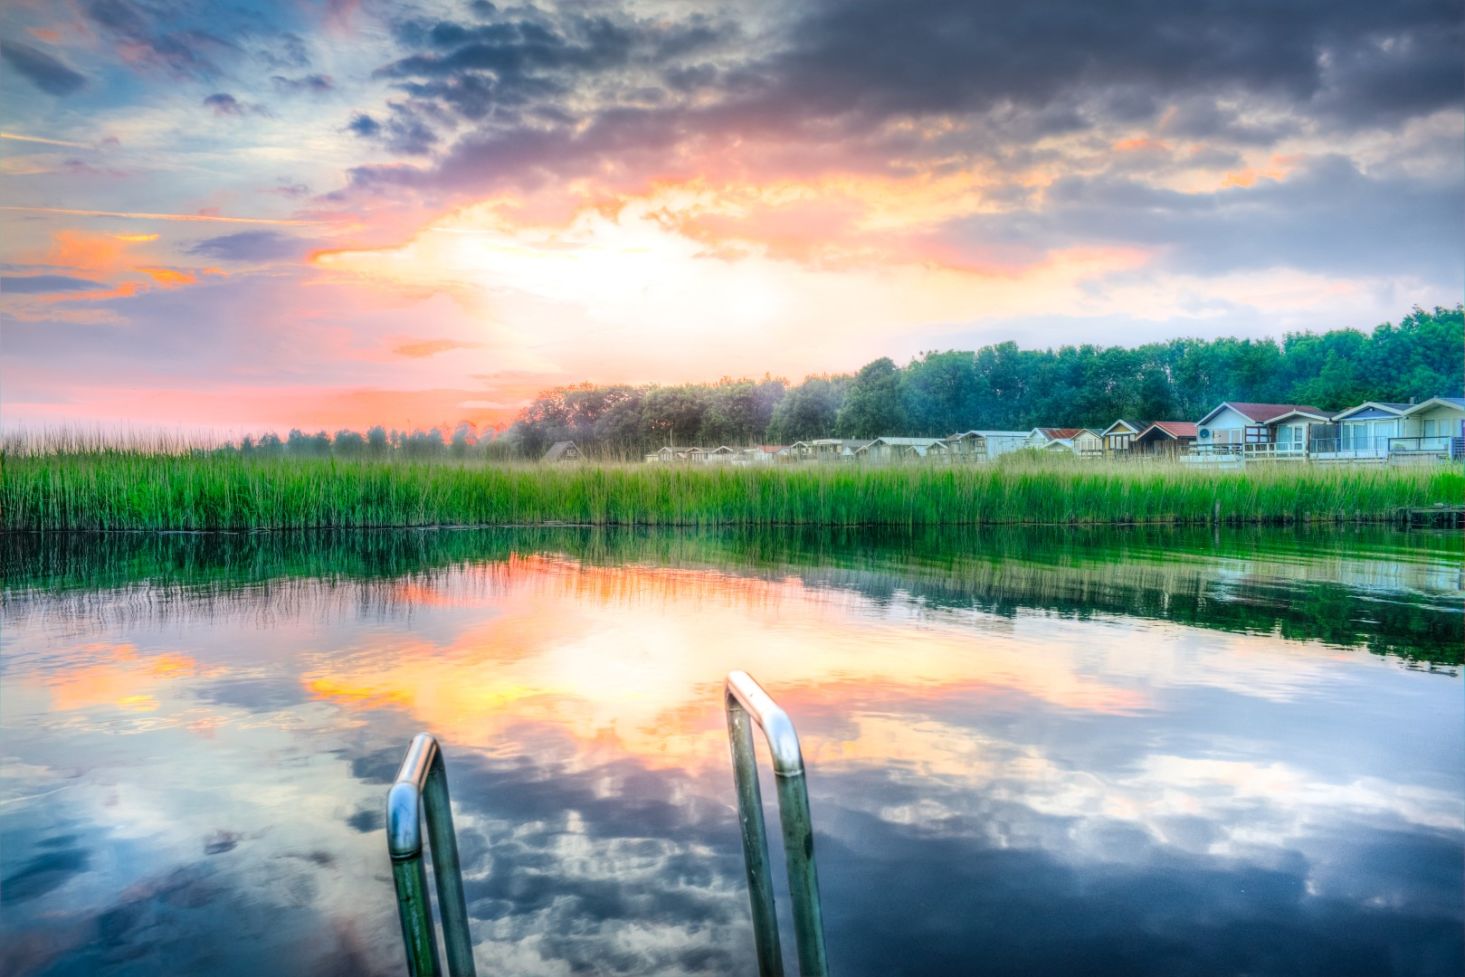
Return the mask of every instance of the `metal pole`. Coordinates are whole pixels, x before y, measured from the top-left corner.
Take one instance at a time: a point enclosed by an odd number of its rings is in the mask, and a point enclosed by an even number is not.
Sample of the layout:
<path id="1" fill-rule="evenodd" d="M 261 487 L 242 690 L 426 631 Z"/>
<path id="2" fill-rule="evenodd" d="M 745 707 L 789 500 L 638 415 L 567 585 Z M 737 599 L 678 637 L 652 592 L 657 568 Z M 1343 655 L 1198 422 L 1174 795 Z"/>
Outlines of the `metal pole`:
<path id="1" fill-rule="evenodd" d="M 746 672 L 734 671 L 727 676 L 726 701 L 743 839 L 761 975 L 782 974 L 773 897 L 769 882 L 767 844 L 749 719 L 763 730 L 772 759 L 777 788 L 800 971 L 804 977 L 826 977 L 828 970 L 805 772 L 797 734 L 789 717 Z"/>
<path id="2" fill-rule="evenodd" d="M 409 973 L 413 977 L 439 977 L 441 969 L 425 873 L 422 830 L 424 816 L 427 823 L 451 977 L 475 977 L 475 968 L 444 764 L 437 740 L 424 732 L 414 738 L 387 800 L 387 833 Z"/>
<path id="3" fill-rule="evenodd" d="M 460 860 L 451 813 L 451 805 L 445 769 L 440 750 L 436 750 L 425 788 L 425 812 L 432 857 L 449 972 L 452 977 L 474 977 L 475 971 L 469 922 L 462 882 Z"/>
<path id="4" fill-rule="evenodd" d="M 751 723 L 748 714 L 730 692 L 727 696 L 726 709 L 743 849 L 752 915 L 759 974 L 763 977 L 783 977 L 784 973 L 761 795 Z"/>

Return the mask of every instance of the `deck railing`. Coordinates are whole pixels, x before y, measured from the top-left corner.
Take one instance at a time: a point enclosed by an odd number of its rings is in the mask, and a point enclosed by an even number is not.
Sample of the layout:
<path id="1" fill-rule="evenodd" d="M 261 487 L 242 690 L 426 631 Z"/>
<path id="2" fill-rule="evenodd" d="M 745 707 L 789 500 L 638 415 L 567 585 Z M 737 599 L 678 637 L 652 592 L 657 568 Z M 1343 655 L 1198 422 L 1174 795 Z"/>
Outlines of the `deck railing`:
<path id="1" fill-rule="evenodd" d="M 786 712 L 744 671 L 732 671 L 725 680 L 725 704 L 759 971 L 761 977 L 783 977 L 783 966 L 753 734 L 755 724 L 762 730 L 771 756 L 777 790 L 800 973 L 806 977 L 822 977 L 828 970 L 805 772 L 797 733 Z"/>
<path id="2" fill-rule="evenodd" d="M 410 977 L 440 977 L 441 967 L 425 868 L 422 823 L 426 821 L 450 977 L 475 977 L 475 967 L 444 763 L 437 739 L 424 732 L 414 738 L 387 798 L 387 838 Z"/>
<path id="3" fill-rule="evenodd" d="M 1388 439 L 1388 452 L 1393 453 L 1430 453 L 1443 454 L 1453 457 L 1459 457 L 1455 445 L 1462 439 L 1449 435 L 1438 435 L 1434 436 L 1394 437 Z"/>

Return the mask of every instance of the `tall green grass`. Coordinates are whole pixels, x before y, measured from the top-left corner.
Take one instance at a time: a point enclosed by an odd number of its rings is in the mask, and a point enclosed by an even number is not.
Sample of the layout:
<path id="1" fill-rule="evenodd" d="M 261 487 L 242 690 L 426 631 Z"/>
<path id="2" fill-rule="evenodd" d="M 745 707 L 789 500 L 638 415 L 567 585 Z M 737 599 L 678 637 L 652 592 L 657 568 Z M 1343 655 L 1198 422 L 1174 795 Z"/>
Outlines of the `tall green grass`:
<path id="1" fill-rule="evenodd" d="M 0 453 L 0 527 L 9 530 L 213 530 L 461 525 L 856 525 L 1202 523 L 1209 521 L 1283 523 L 1388 518 L 1399 508 L 1463 501 L 1465 476 L 1456 466 L 1346 467 L 1271 465 L 1226 472 L 1173 464 L 1092 464 L 1040 458 L 977 466 L 775 466 L 744 468 L 637 465 L 559 466 L 350 461 L 327 459 L 251 460 L 230 454 L 103 450 Z"/>

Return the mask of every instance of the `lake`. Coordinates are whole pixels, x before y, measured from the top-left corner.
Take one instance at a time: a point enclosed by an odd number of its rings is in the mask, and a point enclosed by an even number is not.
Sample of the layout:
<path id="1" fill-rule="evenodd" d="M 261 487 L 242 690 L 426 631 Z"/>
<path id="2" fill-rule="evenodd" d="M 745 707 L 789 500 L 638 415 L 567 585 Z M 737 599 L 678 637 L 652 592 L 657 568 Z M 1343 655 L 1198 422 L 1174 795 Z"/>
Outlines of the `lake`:
<path id="1" fill-rule="evenodd" d="M 0 893 L 6 975 L 392 974 L 405 972 L 383 829 L 384 796 L 414 732 L 432 730 L 445 748 L 480 975 L 752 973 L 754 955 L 720 689 L 729 669 L 747 669 L 793 716 L 806 755 L 831 967 L 836 975 L 1451 975 L 1465 973 L 1465 709 L 1460 666 L 1465 634 L 1460 534 L 1269 530 L 612 532 L 601 530 L 451 530 L 309 534 L 1 536 L 3 672 L 0 676 Z"/>

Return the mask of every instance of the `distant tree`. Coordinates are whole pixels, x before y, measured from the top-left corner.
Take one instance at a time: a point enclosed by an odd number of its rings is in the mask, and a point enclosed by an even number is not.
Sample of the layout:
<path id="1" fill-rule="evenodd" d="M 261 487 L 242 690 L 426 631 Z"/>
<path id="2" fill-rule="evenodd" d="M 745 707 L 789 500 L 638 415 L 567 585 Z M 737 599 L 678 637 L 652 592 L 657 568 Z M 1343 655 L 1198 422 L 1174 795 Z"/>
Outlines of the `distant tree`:
<path id="1" fill-rule="evenodd" d="M 766 436 L 770 443 L 788 444 L 793 442 L 834 436 L 838 414 L 851 378 L 845 375 L 835 376 L 809 376 L 800 384 L 789 389 L 773 410 L 767 430 Z"/>
<path id="2" fill-rule="evenodd" d="M 882 357 L 862 367 L 856 374 L 849 388 L 836 420 L 836 432 L 838 436 L 852 438 L 899 434 L 905 428 L 905 417 L 901 397 L 900 371 L 888 357 Z"/>
<path id="3" fill-rule="evenodd" d="M 975 355 L 968 351 L 925 352 L 902 372 L 901 398 L 904 415 L 909 425 L 909 433 L 916 435 L 943 436 L 972 428 L 981 417 L 983 405 L 981 385 L 978 380 Z"/>
<path id="4" fill-rule="evenodd" d="M 375 457 L 380 457 L 386 455 L 390 448 L 387 432 L 381 425 L 370 427 L 366 436 L 366 449 L 368 454 Z"/>
<path id="5" fill-rule="evenodd" d="M 445 443 L 441 431 L 435 428 L 431 428 L 425 431 L 420 430 L 414 431 L 404 437 L 402 451 L 407 457 L 415 459 L 428 459 L 442 457 L 445 451 Z"/>
<path id="6" fill-rule="evenodd" d="M 356 431 L 343 429 L 336 432 L 332 440 L 331 449 L 334 454 L 344 457 L 359 457 L 365 453 L 367 444 L 366 438 Z"/>
<path id="7" fill-rule="evenodd" d="M 477 444 L 477 432 L 473 425 L 467 422 L 460 422 L 454 429 L 449 442 L 448 449 L 449 456 L 459 460 L 467 457 L 470 449 Z"/>
<path id="8" fill-rule="evenodd" d="M 258 454 L 264 457 L 280 457 L 284 452 L 284 447 L 281 440 L 277 434 L 271 432 L 263 435 L 259 438 L 256 449 Z"/>

